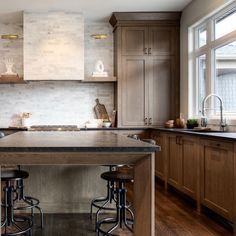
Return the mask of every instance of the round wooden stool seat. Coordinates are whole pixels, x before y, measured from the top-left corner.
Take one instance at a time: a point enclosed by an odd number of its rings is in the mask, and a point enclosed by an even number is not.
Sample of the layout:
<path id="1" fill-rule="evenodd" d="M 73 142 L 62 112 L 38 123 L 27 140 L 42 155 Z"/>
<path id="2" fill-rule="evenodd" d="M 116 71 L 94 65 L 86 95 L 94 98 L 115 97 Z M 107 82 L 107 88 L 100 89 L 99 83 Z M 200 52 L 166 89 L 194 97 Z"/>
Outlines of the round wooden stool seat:
<path id="1" fill-rule="evenodd" d="M 3 170 L 1 173 L 1 181 L 17 180 L 19 180 L 24 179 L 29 177 L 29 176 L 28 172 L 19 170 Z"/>
<path id="2" fill-rule="evenodd" d="M 133 172 L 131 171 L 113 171 L 109 172 L 105 172 L 101 174 L 101 178 L 108 181 L 117 181 L 128 182 L 132 182 L 134 178 L 133 176 Z"/>

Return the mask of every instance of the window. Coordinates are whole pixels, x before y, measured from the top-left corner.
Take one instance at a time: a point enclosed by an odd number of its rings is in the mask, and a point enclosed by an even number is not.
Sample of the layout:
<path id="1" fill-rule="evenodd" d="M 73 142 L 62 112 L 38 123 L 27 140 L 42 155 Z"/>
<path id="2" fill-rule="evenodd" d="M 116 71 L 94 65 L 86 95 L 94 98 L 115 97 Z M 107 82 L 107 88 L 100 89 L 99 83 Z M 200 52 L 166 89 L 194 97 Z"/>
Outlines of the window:
<path id="1" fill-rule="evenodd" d="M 215 38 L 217 39 L 235 30 L 236 30 L 236 23 L 235 25 L 236 19 L 236 11 L 234 8 L 232 11 L 228 11 L 220 17 L 219 16 L 216 20 L 215 27 Z"/>
<path id="2" fill-rule="evenodd" d="M 198 46 L 201 47 L 205 45 L 206 45 L 207 41 L 207 31 L 205 27 L 201 29 L 200 28 L 198 34 L 199 40 L 198 38 L 199 41 Z"/>
<path id="3" fill-rule="evenodd" d="M 204 98 L 206 95 L 206 56 L 205 54 L 200 56 L 197 59 L 198 67 L 197 65 L 198 71 L 198 98 L 199 110 L 201 110 L 201 103 Z"/>
<path id="4" fill-rule="evenodd" d="M 215 79 L 214 90 L 215 94 L 217 94 L 221 96 L 224 102 L 224 108 L 225 112 L 229 112 L 234 113 L 236 114 L 236 41 L 233 42 L 228 44 L 222 47 L 215 49 Z"/>
<path id="5" fill-rule="evenodd" d="M 191 116 L 198 116 L 201 114 L 202 102 L 205 96 L 212 93 L 219 95 L 223 99 L 224 107 L 224 112 L 229 116 L 236 116 L 236 23 L 236 5 L 235 3 L 222 10 L 215 15 L 209 18 L 200 24 L 191 27 L 191 32 L 193 32 L 192 43 L 188 44 L 193 46 L 189 49 L 190 62 L 192 63 L 191 77 L 193 82 L 193 89 L 191 90 L 194 94 L 189 94 L 194 102 L 192 112 Z M 208 104 L 209 111 L 208 115 L 215 116 L 219 114 L 219 103 L 216 99 L 212 99 Z"/>

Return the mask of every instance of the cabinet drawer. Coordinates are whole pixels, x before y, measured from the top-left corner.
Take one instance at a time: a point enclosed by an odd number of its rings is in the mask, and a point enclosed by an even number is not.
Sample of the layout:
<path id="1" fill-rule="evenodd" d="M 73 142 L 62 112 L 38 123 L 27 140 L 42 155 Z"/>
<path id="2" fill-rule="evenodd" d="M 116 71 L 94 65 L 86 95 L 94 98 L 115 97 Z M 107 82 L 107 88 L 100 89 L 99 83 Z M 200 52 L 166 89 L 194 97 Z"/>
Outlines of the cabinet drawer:
<path id="1" fill-rule="evenodd" d="M 201 145 L 212 147 L 212 148 L 216 148 L 228 150 L 233 150 L 233 143 L 229 142 L 227 142 L 219 140 L 203 139 L 201 139 Z"/>

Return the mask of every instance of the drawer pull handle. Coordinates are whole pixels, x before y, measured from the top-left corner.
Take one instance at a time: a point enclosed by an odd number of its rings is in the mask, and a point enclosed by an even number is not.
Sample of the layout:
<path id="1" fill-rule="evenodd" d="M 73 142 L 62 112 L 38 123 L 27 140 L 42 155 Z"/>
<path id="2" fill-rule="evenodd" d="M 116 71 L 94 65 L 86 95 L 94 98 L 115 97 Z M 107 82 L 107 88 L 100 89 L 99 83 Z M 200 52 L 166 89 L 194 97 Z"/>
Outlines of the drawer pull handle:
<path id="1" fill-rule="evenodd" d="M 147 55 L 148 55 L 148 48 L 144 48 L 144 54 Z"/>

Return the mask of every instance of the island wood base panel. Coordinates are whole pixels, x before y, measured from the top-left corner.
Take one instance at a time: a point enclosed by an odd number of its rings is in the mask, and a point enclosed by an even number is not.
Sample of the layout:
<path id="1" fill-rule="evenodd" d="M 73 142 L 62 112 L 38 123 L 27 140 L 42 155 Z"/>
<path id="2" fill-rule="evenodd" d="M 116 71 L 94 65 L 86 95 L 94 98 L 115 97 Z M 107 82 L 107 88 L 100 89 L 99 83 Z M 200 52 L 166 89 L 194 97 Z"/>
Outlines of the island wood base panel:
<path id="1" fill-rule="evenodd" d="M 9 164 L 22 165 L 63 165 L 67 164 L 80 165 L 124 164 L 128 164 L 134 166 L 134 207 L 135 215 L 134 236 L 155 236 L 155 188 L 154 165 L 155 153 L 107 153 L 109 152 L 103 153 L 85 153 L 79 152 L 63 153 L 49 152 L 51 153 L 43 152 L 26 153 L 8 152 L 0 152 L 0 164 L 3 165 Z"/>

